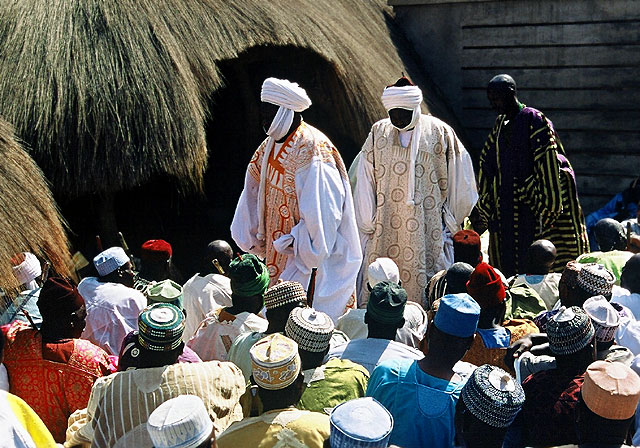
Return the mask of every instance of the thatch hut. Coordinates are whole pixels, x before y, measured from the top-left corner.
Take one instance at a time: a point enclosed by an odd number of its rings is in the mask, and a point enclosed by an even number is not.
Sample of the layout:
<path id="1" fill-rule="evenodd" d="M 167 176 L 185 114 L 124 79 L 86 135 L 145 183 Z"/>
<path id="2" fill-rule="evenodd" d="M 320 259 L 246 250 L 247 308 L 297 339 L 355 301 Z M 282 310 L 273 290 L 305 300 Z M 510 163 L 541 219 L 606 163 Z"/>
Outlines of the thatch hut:
<path id="1" fill-rule="evenodd" d="M 15 139 L 13 129 L 6 121 L 0 119 L 0 193 L 0 227 L 3 231 L 0 235 L 0 289 L 6 292 L 14 291 L 19 285 L 12 271 L 11 258 L 18 253 L 28 251 L 51 262 L 53 268 L 58 274 L 70 276 L 71 258 L 69 252 L 67 237 L 57 209 L 48 186 L 39 168 Z"/>
<path id="2" fill-rule="evenodd" d="M 158 206 L 168 204 L 174 222 L 205 220 L 210 228 L 226 229 L 242 185 L 243 172 L 253 150 L 263 136 L 257 121 L 259 85 L 266 76 L 279 76 L 294 80 L 307 89 L 314 104 L 304 118 L 325 131 L 337 144 L 348 163 L 354 157 L 371 125 L 385 113 L 378 99 L 382 88 L 405 72 L 424 88 L 427 106 L 436 114 L 446 119 L 451 118 L 428 79 L 417 71 L 410 48 L 394 27 L 392 13 L 383 0 L 313 0 L 295 1 L 154 0 L 131 1 L 111 0 L 0 0 L 0 113 L 16 124 L 17 134 L 31 145 L 33 156 L 48 177 L 74 228 L 84 224 L 86 206 L 101 200 L 96 213 L 102 223 L 118 216 L 118 226 L 131 235 L 141 218 L 156 224 L 146 228 L 147 236 L 172 233 L 164 215 L 156 218 Z M 185 213 L 194 202 L 174 196 L 174 190 L 196 191 L 203 186 L 210 200 L 196 207 L 217 206 L 215 216 Z M 112 211 L 103 195 L 116 194 Z M 100 194 L 102 199 L 86 200 L 87 195 Z M 188 214 L 176 220 L 175 214 Z"/>

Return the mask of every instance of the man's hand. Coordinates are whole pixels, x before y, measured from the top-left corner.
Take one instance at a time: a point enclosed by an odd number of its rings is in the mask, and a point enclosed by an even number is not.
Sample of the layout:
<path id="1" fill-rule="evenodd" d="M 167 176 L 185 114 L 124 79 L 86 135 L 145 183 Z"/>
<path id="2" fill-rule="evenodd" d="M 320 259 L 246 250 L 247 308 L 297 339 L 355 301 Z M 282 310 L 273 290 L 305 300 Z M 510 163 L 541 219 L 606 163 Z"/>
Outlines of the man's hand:
<path id="1" fill-rule="evenodd" d="M 549 350 L 548 345 L 548 339 L 546 333 L 532 333 L 514 342 L 507 350 L 504 360 L 506 365 L 513 370 L 513 364 L 514 360 L 520 357 L 524 353 L 528 351 L 535 355 L 548 354 Z"/>

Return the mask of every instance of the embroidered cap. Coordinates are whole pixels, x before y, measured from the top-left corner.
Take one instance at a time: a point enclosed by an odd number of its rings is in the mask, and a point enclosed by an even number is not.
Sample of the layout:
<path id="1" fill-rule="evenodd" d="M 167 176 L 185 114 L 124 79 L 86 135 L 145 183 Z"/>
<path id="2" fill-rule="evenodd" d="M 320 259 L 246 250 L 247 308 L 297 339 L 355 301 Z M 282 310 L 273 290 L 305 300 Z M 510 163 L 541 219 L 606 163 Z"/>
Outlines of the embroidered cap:
<path id="1" fill-rule="evenodd" d="M 385 257 L 380 257 L 370 264 L 367 271 L 368 275 L 368 282 L 370 287 L 372 288 L 377 284 L 383 281 L 398 283 L 400 278 L 398 266 L 396 264 L 392 259 Z"/>
<path id="2" fill-rule="evenodd" d="M 619 325 L 620 316 L 615 308 L 608 302 L 604 296 L 597 296 L 587 299 L 582 307 L 590 318 L 595 330 L 595 337 L 597 342 L 608 342 L 613 341 L 614 337 Z"/>
<path id="3" fill-rule="evenodd" d="M 300 374 L 301 366 L 297 343 L 291 339 L 278 333 L 266 336 L 251 347 L 250 352 L 252 367 L 252 375 L 257 385 L 265 389 L 272 390 L 276 390 L 283 389 L 294 383 Z"/>
<path id="4" fill-rule="evenodd" d="M 640 397 L 640 378 L 633 370 L 622 363 L 618 362 L 595 361 L 587 369 L 584 376 L 584 382 L 581 389 L 582 398 L 586 406 L 594 413 L 606 419 L 615 420 L 624 420 L 632 417 L 635 413 Z"/>
<path id="5" fill-rule="evenodd" d="M 306 308 L 298 307 L 291 311 L 285 326 L 285 334 L 298 344 L 299 349 L 311 352 L 322 352 L 327 349 L 334 330 L 334 325 L 332 319 L 326 314 L 311 308 Z"/>
<path id="6" fill-rule="evenodd" d="M 197 447 L 211 437 L 213 427 L 213 423 L 201 398 L 194 395 L 181 395 L 164 402 L 153 411 L 147 421 L 147 430 L 153 444 L 154 448 L 193 448 Z"/>
<path id="7" fill-rule="evenodd" d="M 131 261 L 130 259 L 121 247 L 112 247 L 103 251 L 93 258 L 93 262 L 97 271 L 100 276 L 105 276 L 113 272 L 120 267 Z"/>
<path id="8" fill-rule="evenodd" d="M 578 352 L 588 345 L 594 337 L 595 331 L 593 326 L 589 317 L 581 307 L 573 306 L 569 308 L 561 307 L 558 313 L 553 316 L 547 324 L 547 332 L 550 350 L 557 355 L 570 355 Z"/>
<path id="9" fill-rule="evenodd" d="M 577 282 L 578 276 L 584 265 L 576 262 L 577 261 L 569 261 L 566 265 L 561 275 L 561 282 L 567 285 L 567 287 L 572 289 L 576 287 L 578 283 Z"/>
<path id="10" fill-rule="evenodd" d="M 182 337 L 184 330 L 184 315 L 182 310 L 171 304 L 167 303 L 155 303 L 145 308 L 140 314 L 138 320 L 139 333 L 138 338 L 141 346 L 151 351 L 158 351 L 162 352 L 176 349 L 182 341 Z"/>
<path id="11" fill-rule="evenodd" d="M 525 400 L 525 394 L 520 384 L 516 381 L 505 371 L 498 367 L 486 364 L 476 368 L 461 391 L 461 397 L 468 410 L 481 421 L 490 426 L 498 428 L 506 428 L 511 424 L 522 407 Z"/>
<path id="12" fill-rule="evenodd" d="M 303 287 L 300 283 L 292 281 L 282 281 L 277 283 L 267 290 L 264 296 L 264 301 L 266 309 L 273 309 L 292 302 L 297 302 L 306 304 L 307 296 L 306 298 L 306 293 Z"/>
<path id="13" fill-rule="evenodd" d="M 440 299 L 437 311 L 434 320 L 434 325 L 440 330 L 445 333 L 458 337 L 466 338 L 474 335 L 476 331 L 481 309 L 479 304 L 469 295 L 464 292 L 459 294 L 449 294 L 444 296 Z"/>
<path id="14" fill-rule="evenodd" d="M 147 291 L 148 304 L 159 303 L 169 303 L 183 310 L 183 294 L 182 287 L 174 281 L 168 279 L 151 285 Z"/>
<path id="15" fill-rule="evenodd" d="M 348 401 L 340 404 L 334 408 L 330 415 L 330 448 L 384 448 L 388 446 L 389 441 L 393 427 L 393 418 L 389 411 L 379 402 L 371 397 L 365 397 Z"/>
<path id="16" fill-rule="evenodd" d="M 20 284 L 27 284 L 31 282 L 41 275 L 42 271 L 40 262 L 36 256 L 29 252 L 24 252 L 22 255 L 24 256 L 24 260 L 13 266 L 13 271 L 14 275 Z"/>
<path id="17" fill-rule="evenodd" d="M 612 289 L 616 279 L 615 278 L 614 274 L 602 265 L 593 263 L 586 265 L 582 268 L 577 278 L 577 285 L 583 290 L 592 296 L 600 295 L 611 298 Z"/>

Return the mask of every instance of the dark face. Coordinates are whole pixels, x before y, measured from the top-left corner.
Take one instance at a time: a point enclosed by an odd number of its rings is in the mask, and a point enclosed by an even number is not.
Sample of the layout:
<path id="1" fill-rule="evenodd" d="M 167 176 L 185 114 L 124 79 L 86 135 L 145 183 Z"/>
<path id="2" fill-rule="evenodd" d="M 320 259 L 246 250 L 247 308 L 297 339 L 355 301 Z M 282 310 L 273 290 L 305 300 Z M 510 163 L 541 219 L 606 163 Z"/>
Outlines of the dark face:
<path id="1" fill-rule="evenodd" d="M 117 272 L 122 284 L 129 287 L 133 287 L 134 283 L 134 277 L 135 275 L 132 268 L 132 263 L 128 262 L 119 268 L 118 268 Z"/>
<path id="2" fill-rule="evenodd" d="M 399 108 L 389 109 L 388 113 L 391 123 L 397 128 L 402 129 L 409 125 L 411 121 L 413 115 L 413 111 Z"/>
<path id="3" fill-rule="evenodd" d="M 87 314 L 85 304 L 71 315 L 71 326 L 78 338 L 79 338 L 83 331 L 86 325 L 86 320 Z"/>
<path id="4" fill-rule="evenodd" d="M 514 101 L 514 95 L 511 91 L 504 89 L 500 89 L 488 88 L 487 91 L 487 95 L 489 102 L 491 106 L 498 114 L 502 115 L 507 113 L 512 105 Z"/>
<path id="5" fill-rule="evenodd" d="M 271 125 L 279 108 L 279 106 L 270 103 L 262 102 L 260 104 L 260 111 L 261 123 L 264 131 L 266 134 Z"/>

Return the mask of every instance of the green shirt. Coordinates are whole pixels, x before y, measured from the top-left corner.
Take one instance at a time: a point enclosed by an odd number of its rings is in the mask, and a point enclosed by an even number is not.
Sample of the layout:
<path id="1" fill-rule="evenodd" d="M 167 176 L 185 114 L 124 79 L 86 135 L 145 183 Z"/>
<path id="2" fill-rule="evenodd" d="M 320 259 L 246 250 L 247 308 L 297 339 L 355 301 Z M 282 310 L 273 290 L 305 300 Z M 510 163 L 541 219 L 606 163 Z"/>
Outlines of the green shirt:
<path id="1" fill-rule="evenodd" d="M 318 412 L 323 412 L 325 408 L 332 408 L 339 404 L 349 400 L 365 396 L 369 378 L 369 373 L 364 367 L 349 360 L 334 358 L 318 368 L 304 371 L 306 388 L 297 406 L 300 409 Z"/>
<path id="2" fill-rule="evenodd" d="M 577 262 L 582 264 L 593 263 L 597 263 L 602 265 L 612 272 L 616 278 L 615 284 L 619 286 L 620 284 L 620 277 L 624 266 L 629 259 L 633 254 L 632 252 L 615 250 L 614 251 L 602 252 L 593 252 L 584 254 L 577 258 Z"/>

